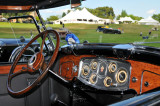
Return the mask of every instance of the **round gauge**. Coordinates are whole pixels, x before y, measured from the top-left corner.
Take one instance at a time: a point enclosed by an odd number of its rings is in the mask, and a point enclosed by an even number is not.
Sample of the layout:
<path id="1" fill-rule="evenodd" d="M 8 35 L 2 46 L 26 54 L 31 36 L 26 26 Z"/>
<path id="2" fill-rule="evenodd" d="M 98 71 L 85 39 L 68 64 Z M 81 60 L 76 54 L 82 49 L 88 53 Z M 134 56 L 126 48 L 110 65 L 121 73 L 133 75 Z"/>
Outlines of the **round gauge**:
<path id="1" fill-rule="evenodd" d="M 112 83 L 112 79 L 110 77 L 106 77 L 103 82 L 106 87 L 109 87 Z"/>
<path id="2" fill-rule="evenodd" d="M 97 75 L 96 74 L 92 74 L 89 79 L 92 84 L 95 84 L 97 80 Z"/>
<path id="3" fill-rule="evenodd" d="M 127 77 L 127 72 L 123 69 L 122 69 L 117 73 L 116 78 L 117 82 L 122 83 L 124 83 L 127 79 L 128 75 Z"/>
<path id="4" fill-rule="evenodd" d="M 82 68 L 82 75 L 85 76 L 89 75 L 90 69 L 88 65 L 84 65 Z"/>
<path id="5" fill-rule="evenodd" d="M 99 64 L 95 61 L 94 60 L 91 64 L 91 69 L 96 70 L 98 65 Z"/>
<path id="6" fill-rule="evenodd" d="M 115 72 L 117 68 L 116 63 L 112 62 L 113 63 L 110 63 L 108 68 L 110 73 L 111 73 Z"/>

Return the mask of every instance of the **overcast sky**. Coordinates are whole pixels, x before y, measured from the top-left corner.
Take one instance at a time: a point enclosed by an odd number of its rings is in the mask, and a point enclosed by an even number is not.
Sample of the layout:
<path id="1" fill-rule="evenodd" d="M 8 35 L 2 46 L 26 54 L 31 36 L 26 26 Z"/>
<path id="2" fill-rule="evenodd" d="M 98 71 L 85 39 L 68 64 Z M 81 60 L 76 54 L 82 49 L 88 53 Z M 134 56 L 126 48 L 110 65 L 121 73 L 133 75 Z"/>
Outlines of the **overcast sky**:
<path id="1" fill-rule="evenodd" d="M 131 14 L 145 18 L 146 18 L 153 15 L 155 13 L 160 13 L 160 0 L 87 0 L 83 2 L 82 1 L 82 6 L 79 7 L 81 7 L 94 8 L 106 6 L 113 7 L 114 11 L 116 15 L 116 16 L 120 14 L 122 10 L 126 10 L 128 14 Z M 70 7 L 70 5 L 66 6 L 50 9 L 42 10 L 40 12 L 43 18 L 45 19 L 50 16 L 53 15 L 62 15 L 62 12 L 66 12 L 68 9 L 72 9 Z"/>

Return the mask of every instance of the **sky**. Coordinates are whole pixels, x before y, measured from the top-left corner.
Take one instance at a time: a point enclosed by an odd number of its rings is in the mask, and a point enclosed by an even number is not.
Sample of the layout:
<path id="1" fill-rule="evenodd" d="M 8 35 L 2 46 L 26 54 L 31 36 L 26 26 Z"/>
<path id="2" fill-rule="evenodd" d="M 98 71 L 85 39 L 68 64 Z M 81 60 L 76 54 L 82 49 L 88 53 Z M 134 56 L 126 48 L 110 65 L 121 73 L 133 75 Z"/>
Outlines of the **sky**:
<path id="1" fill-rule="evenodd" d="M 160 0 L 85 0 L 87 1 L 83 1 L 81 6 L 79 7 L 85 7 L 94 9 L 94 8 L 107 6 L 109 7 L 113 7 L 114 11 L 117 17 L 121 12 L 123 10 L 127 10 L 125 11 L 129 14 L 132 14 L 136 16 L 140 16 L 141 17 L 146 18 L 153 15 L 154 14 L 160 13 Z M 66 5 L 68 6 L 64 6 L 50 9 L 40 10 L 40 12 L 43 18 L 45 19 L 50 16 L 54 15 L 58 15 L 61 16 L 63 12 L 68 12 L 66 11 L 71 9 L 70 5 Z"/>

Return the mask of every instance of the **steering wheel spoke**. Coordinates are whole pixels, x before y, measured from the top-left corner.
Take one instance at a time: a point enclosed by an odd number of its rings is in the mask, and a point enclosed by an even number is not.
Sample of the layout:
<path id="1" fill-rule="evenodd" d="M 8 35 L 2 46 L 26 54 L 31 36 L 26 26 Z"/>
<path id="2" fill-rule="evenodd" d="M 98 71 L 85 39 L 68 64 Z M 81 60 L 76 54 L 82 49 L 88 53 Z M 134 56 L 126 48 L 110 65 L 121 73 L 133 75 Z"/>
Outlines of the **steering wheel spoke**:
<path id="1" fill-rule="evenodd" d="M 13 63 L 8 76 L 7 87 L 9 93 L 15 96 L 20 96 L 25 94 L 31 90 L 39 84 L 42 79 L 43 79 L 54 62 L 57 56 L 59 50 L 60 42 L 60 38 L 58 33 L 54 30 L 47 30 L 43 32 L 34 37 L 22 50 L 15 59 Z M 11 85 L 12 85 L 11 82 L 12 78 L 22 73 L 27 72 L 37 72 L 35 71 L 39 71 L 40 75 L 37 78 L 32 84 L 25 88 L 19 91 L 13 91 Z M 13 73 L 20 58 L 27 49 L 33 42 L 39 38 L 40 37 L 44 38 L 42 40 L 41 49 L 40 47 L 40 52 L 34 54 L 29 60 L 27 64 L 27 68 L 25 67 L 21 68 L 23 69 L 18 71 L 14 73 Z M 45 40 L 48 34 L 49 33 L 53 33 L 55 34 L 57 39 L 56 43 L 56 47 L 54 52 L 49 62 L 47 63 L 45 63 L 45 61 L 43 53 L 43 48 Z"/>
<path id="2" fill-rule="evenodd" d="M 11 77 L 12 78 L 20 74 L 28 71 L 28 70 L 26 67 L 22 67 L 22 70 L 16 71 L 18 72 L 13 73 L 10 75 Z"/>

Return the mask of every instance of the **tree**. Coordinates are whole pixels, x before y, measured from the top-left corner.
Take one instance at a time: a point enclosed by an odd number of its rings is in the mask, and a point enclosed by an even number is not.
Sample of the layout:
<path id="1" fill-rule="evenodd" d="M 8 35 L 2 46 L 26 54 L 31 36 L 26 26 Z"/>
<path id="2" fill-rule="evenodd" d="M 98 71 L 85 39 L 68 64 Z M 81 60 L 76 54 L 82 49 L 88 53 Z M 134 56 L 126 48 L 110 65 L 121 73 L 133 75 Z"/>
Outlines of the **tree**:
<path id="1" fill-rule="evenodd" d="M 127 15 L 130 17 L 134 20 L 138 20 L 138 21 L 142 19 L 143 19 L 143 17 L 135 16 L 131 14 L 132 15 Z"/>
<path id="2" fill-rule="evenodd" d="M 78 10 L 76 9 L 81 10 L 84 8 L 78 7 L 74 8 L 74 10 Z"/>
<path id="3" fill-rule="evenodd" d="M 118 15 L 116 19 L 116 20 L 120 20 L 121 15 Z"/>
<path id="4" fill-rule="evenodd" d="M 153 14 L 152 18 L 160 22 L 160 14 Z"/>
<path id="5" fill-rule="evenodd" d="M 119 20 L 121 16 L 122 17 L 130 17 L 134 20 L 138 20 L 138 21 L 142 19 L 143 19 L 143 17 L 135 16 L 132 14 L 128 15 L 126 11 L 124 10 L 122 10 L 121 14 L 117 16 L 117 18 L 115 19 Z"/>
<path id="6" fill-rule="evenodd" d="M 66 16 L 66 13 L 64 11 L 62 14 L 62 17 Z"/>
<path id="7" fill-rule="evenodd" d="M 40 22 L 40 20 L 38 16 L 35 17 L 37 18 L 35 18 L 37 22 Z M 44 22 L 45 21 L 42 17 L 42 21 Z"/>
<path id="8" fill-rule="evenodd" d="M 17 16 L 29 15 L 31 13 L 29 12 L 25 12 L 21 13 L 2 13 L 2 16 L 6 18 Z M 18 22 L 18 19 L 16 19 L 16 22 Z"/>
<path id="9" fill-rule="evenodd" d="M 15 16 L 19 16 L 28 15 L 31 13 L 29 12 L 26 12 L 22 13 L 2 13 L 2 16 L 6 18 L 7 18 Z"/>
<path id="10" fill-rule="evenodd" d="M 121 17 L 125 17 L 129 15 L 127 13 L 126 10 L 122 10 L 121 15 Z"/>
<path id="11" fill-rule="evenodd" d="M 67 14 L 70 13 L 71 10 L 69 10 L 68 9 Z"/>
<path id="12" fill-rule="evenodd" d="M 47 18 L 47 21 L 52 21 L 60 19 L 57 17 L 59 16 L 49 16 L 51 17 Z"/>
<path id="13" fill-rule="evenodd" d="M 108 18 L 112 19 L 116 18 L 115 17 L 114 11 L 112 7 L 108 7 L 107 6 L 103 7 L 99 7 L 95 9 L 90 9 L 88 8 L 86 9 L 94 15 L 99 16 L 97 17 L 108 19 Z"/>

